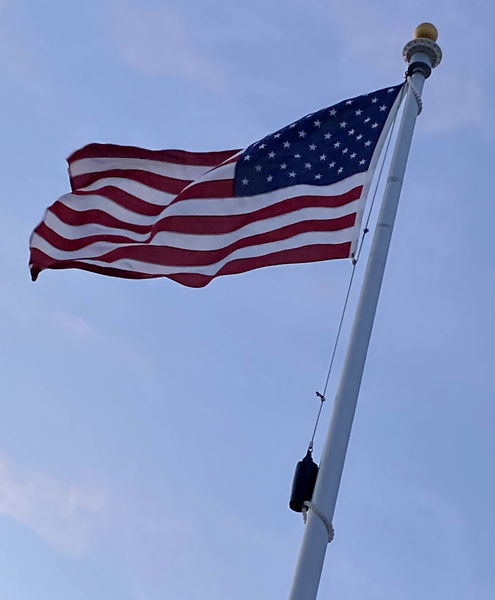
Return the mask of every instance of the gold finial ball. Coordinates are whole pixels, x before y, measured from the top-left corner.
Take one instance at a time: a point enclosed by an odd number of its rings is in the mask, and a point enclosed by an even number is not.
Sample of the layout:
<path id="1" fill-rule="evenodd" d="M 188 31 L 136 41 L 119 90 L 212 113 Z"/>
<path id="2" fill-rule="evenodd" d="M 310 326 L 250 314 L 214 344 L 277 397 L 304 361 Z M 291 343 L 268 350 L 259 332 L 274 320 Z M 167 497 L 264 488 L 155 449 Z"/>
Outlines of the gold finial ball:
<path id="1" fill-rule="evenodd" d="M 431 40 L 435 42 L 438 37 L 438 32 L 435 26 L 431 23 L 425 22 L 417 26 L 414 32 L 414 38 L 425 38 Z"/>

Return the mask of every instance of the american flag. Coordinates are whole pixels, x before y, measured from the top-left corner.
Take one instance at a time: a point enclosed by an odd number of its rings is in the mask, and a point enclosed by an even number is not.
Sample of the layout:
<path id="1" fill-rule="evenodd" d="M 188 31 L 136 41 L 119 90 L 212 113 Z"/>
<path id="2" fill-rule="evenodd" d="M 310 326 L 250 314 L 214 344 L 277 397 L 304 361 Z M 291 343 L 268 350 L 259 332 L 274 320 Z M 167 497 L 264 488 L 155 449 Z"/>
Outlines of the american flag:
<path id="1" fill-rule="evenodd" d="M 217 152 L 189 152 L 181 150 L 151 150 L 108 144 L 91 144 L 77 151 L 68 158 L 72 192 L 63 196 L 50 207 L 31 237 L 30 268 L 34 281 L 43 269 L 79 268 L 107 275 L 131 278 L 167 277 L 187 286 L 203 287 L 218 275 L 240 273 L 264 266 L 351 257 L 355 250 L 366 196 L 384 139 L 400 103 L 402 84 L 343 101 L 308 115 L 254 143 L 246 149 Z"/>

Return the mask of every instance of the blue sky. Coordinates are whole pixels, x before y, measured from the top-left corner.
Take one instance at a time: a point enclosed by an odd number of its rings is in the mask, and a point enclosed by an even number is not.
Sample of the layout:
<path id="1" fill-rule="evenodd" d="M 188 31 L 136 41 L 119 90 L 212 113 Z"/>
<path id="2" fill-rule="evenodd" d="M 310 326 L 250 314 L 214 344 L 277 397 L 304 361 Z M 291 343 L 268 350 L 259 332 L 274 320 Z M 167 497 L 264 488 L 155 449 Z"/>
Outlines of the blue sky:
<path id="1" fill-rule="evenodd" d="M 323 598 L 491 600 L 495 595 L 492 559 L 495 531 L 493 342 L 495 293 L 492 231 L 495 212 L 490 184 L 495 136 L 491 66 L 494 10 L 488 2 L 359 0 L 262 2 L 89 0 L 83 3 L 0 0 L 1 137 L 0 158 L 3 170 L 0 309 L 2 416 L 0 423 L 0 599 L 35 600 L 275 599 L 287 597 L 303 530 L 302 520 L 287 507 L 294 464 L 303 456 L 318 406 L 313 392 L 322 385 L 351 265 L 344 261 L 270 268 L 218 279 L 202 290 L 184 288 L 168 280 L 126 281 L 76 271 L 44 272 L 34 285 L 27 270 L 28 238 L 47 205 L 68 190 L 65 157 L 78 147 L 94 141 L 196 150 L 238 149 L 309 112 L 357 94 L 400 82 L 406 69 L 400 54 L 417 23 L 429 19 L 437 25 L 445 60 L 425 84 L 424 109 L 417 125 L 335 518 L 336 538 L 329 548 L 319 594 Z M 319 456 L 337 377 L 333 376 L 314 451 Z"/>

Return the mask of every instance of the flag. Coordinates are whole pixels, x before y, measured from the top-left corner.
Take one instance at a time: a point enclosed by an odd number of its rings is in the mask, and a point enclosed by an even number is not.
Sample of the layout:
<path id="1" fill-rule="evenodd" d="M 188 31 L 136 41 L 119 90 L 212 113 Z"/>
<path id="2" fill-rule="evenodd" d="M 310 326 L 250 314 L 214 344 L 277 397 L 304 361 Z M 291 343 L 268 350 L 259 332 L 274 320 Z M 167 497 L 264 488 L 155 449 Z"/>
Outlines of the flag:
<path id="1" fill-rule="evenodd" d="M 43 269 L 79 268 L 107 275 L 131 278 L 167 277 L 187 286 L 202 287 L 219 275 L 239 273 L 265 266 L 351 257 L 355 252 L 366 196 L 383 143 L 401 100 L 403 85 L 397 85 L 343 101 L 308 115 L 250 145 L 247 149 L 215 152 L 189 152 L 181 150 L 150 150 L 110 144 L 91 144 L 77 151 L 68 158 L 71 193 L 64 195 L 50 207 L 30 238 L 30 267 L 33 281 Z"/>

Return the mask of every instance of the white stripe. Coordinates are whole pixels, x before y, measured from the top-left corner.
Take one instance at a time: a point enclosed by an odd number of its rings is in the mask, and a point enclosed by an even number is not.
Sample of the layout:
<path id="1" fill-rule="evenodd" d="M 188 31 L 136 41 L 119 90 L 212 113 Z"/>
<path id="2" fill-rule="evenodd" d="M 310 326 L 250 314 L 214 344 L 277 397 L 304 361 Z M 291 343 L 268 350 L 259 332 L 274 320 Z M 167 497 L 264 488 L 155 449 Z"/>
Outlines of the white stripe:
<path id="1" fill-rule="evenodd" d="M 193 181 L 190 185 L 194 185 L 202 182 L 209 181 L 222 180 L 233 179 L 235 174 L 236 162 L 231 162 L 212 169 L 199 178 Z"/>
<path id="2" fill-rule="evenodd" d="M 300 234 L 284 240 L 243 248 L 233 251 L 230 255 L 215 263 L 203 266 L 167 266 L 154 264 L 136 260 L 124 259 L 119 259 L 112 262 L 106 262 L 98 260 L 86 259 L 80 262 L 99 266 L 111 267 L 128 271 L 154 275 L 164 275 L 180 273 L 194 273 L 213 276 L 226 264 L 237 259 L 259 257 L 275 252 L 319 244 L 330 245 L 344 243 L 351 241 L 354 235 L 354 228 L 332 232 L 312 232 Z M 34 234 L 32 240 L 32 247 L 37 248 L 49 256 L 61 260 L 72 260 L 74 253 L 60 251 L 56 249 L 38 235 Z"/>
<path id="3" fill-rule="evenodd" d="M 105 196 L 97 195 L 87 195 L 67 194 L 58 199 L 61 203 L 75 211 L 100 210 L 122 221 L 138 225 L 150 225 L 164 217 L 173 216 L 225 216 L 246 214 L 265 208 L 274 204 L 295 196 L 328 195 L 341 195 L 363 184 L 366 174 L 360 173 L 328 186 L 299 185 L 280 189 L 264 194 L 254 196 L 219 198 L 197 198 L 181 200 L 167 207 L 166 211 L 154 217 L 145 216 L 127 209 Z M 123 179 L 121 187 L 125 186 L 127 192 L 138 198 L 142 194 L 155 205 L 166 207 L 174 199 L 175 195 L 157 191 L 140 184 Z M 95 184 L 84 189 L 88 191 L 99 186 Z"/>
<path id="4" fill-rule="evenodd" d="M 285 188 L 280 188 L 260 195 L 220 198 L 195 198 L 179 200 L 168 207 L 165 216 L 183 216 L 187 215 L 202 216 L 223 216 L 245 214 L 264 208 L 293 197 L 302 196 L 337 196 L 345 193 L 365 183 L 366 173 L 359 173 L 340 181 L 326 186 L 304 185 L 297 185 Z"/>
<path id="5" fill-rule="evenodd" d="M 161 216 L 154 216 L 142 215 L 129 210 L 123 207 L 117 203 L 103 196 L 95 195 L 82 196 L 71 194 L 66 194 L 59 199 L 60 203 L 75 211 L 99 210 L 123 222 L 136 225 L 153 225 Z"/>
<path id="6" fill-rule="evenodd" d="M 122 170 L 138 170 L 150 172 L 155 174 L 183 180 L 192 180 L 197 179 L 214 167 L 200 164 L 194 165 L 189 165 L 179 164 L 156 160 L 132 158 L 104 157 L 79 159 L 71 163 L 69 167 L 69 172 L 72 177 L 90 173 L 99 173 L 104 171 L 117 169 Z"/>
<path id="7" fill-rule="evenodd" d="M 198 179 L 193 180 L 184 187 L 182 191 L 186 190 L 199 183 L 209 182 L 214 181 L 222 181 L 233 180 L 235 176 L 235 168 L 237 161 L 235 162 L 229 162 L 226 164 L 222 164 L 218 167 L 213 168 Z"/>
<path id="8" fill-rule="evenodd" d="M 125 235 L 138 242 L 145 242 L 155 246 L 166 246 L 185 250 L 202 251 L 208 251 L 224 248 L 246 237 L 267 233 L 291 225 L 310 220 L 330 220 L 354 213 L 359 209 L 359 201 L 355 201 L 344 206 L 335 208 L 317 207 L 308 207 L 273 217 L 249 223 L 232 232 L 221 234 L 187 234 L 174 232 L 160 231 L 148 242 L 149 234 L 138 234 L 124 230 L 112 229 L 104 226 L 92 224 L 77 226 L 68 225 L 59 220 L 55 215 L 49 213 L 45 221 L 46 225 L 56 233 L 62 237 L 70 240 L 79 239 L 89 236 L 103 234 Z M 77 251 L 71 251 L 72 258 L 77 259 L 101 255 L 114 249 L 134 245 L 129 243 L 101 241 L 92 243 Z"/>
<path id="9" fill-rule="evenodd" d="M 78 188 L 77 191 L 97 191 L 106 186 L 112 186 L 121 190 L 141 200 L 150 204 L 154 204 L 160 206 L 167 206 L 176 196 L 176 194 L 155 189 L 145 184 L 130 179 L 122 178 L 103 178 L 86 187 Z"/>
<path id="10" fill-rule="evenodd" d="M 306 195 L 340 195 L 349 191 L 354 188 L 364 184 L 366 180 L 366 173 L 359 173 L 327 186 L 306 185 L 297 185 L 279 189 L 258 195 L 221 198 L 203 198 L 199 190 L 200 197 L 180 200 L 172 205 L 166 213 L 176 215 L 192 214 L 200 216 L 209 215 L 216 215 L 243 214 L 266 207 L 291 197 Z M 163 207 L 167 206 L 178 196 L 160 191 L 138 182 L 122 178 L 106 178 L 80 189 L 83 191 L 97 191 L 104 186 L 112 186 L 122 190 L 143 201 Z M 194 181 L 185 188 L 191 190 L 198 183 L 205 181 L 218 180 L 218 175 L 221 175 L 220 180 L 230 179 L 223 176 L 229 173 L 233 175 L 234 164 L 230 164 L 213 171 L 199 181 Z"/>
<path id="11" fill-rule="evenodd" d="M 157 233 L 150 241 L 150 245 L 171 247 L 197 251 L 208 251 L 224 248 L 244 238 L 275 231 L 283 227 L 311 220 L 333 220 L 351 214 L 356 213 L 359 207 L 359 201 L 355 201 L 342 207 L 335 208 L 317 207 L 308 207 L 273 217 L 249 223 L 232 232 L 217 235 L 185 234 L 163 231 Z"/>
<path id="12" fill-rule="evenodd" d="M 144 234 L 140 234 L 127 229 L 121 229 L 96 223 L 91 223 L 75 226 L 67 224 L 61 220 L 53 213 L 48 209 L 44 222 L 46 226 L 63 238 L 69 240 L 78 240 L 89 236 L 108 235 L 118 235 L 127 237 L 131 239 L 135 242 L 146 242 L 150 235 L 150 231 Z M 151 223 L 149 228 L 151 232 Z"/>

